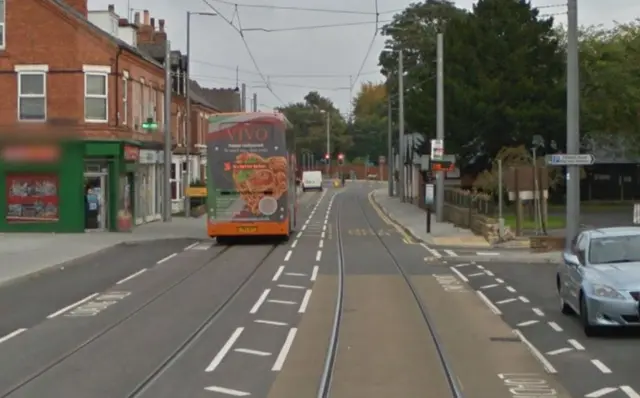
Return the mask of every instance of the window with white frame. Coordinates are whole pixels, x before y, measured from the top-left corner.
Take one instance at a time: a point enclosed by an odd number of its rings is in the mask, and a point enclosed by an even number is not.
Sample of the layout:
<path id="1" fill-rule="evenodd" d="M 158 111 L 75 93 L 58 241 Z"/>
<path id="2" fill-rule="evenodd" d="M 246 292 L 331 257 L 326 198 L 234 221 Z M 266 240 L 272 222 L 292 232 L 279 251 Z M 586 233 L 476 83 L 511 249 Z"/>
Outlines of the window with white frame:
<path id="1" fill-rule="evenodd" d="M 140 131 L 142 123 L 139 106 L 135 105 L 140 103 L 141 97 L 141 84 L 136 81 L 132 81 L 133 87 L 133 102 L 131 107 L 132 111 L 134 128 L 136 131 Z"/>
<path id="2" fill-rule="evenodd" d="M 158 122 L 157 117 L 158 112 L 157 111 L 157 101 L 158 93 L 153 87 L 150 92 L 151 92 L 151 112 L 153 120 L 157 123 Z"/>
<path id="3" fill-rule="evenodd" d="M 187 116 L 186 113 L 182 119 L 182 140 L 185 146 L 187 145 Z"/>
<path id="4" fill-rule="evenodd" d="M 85 72 L 85 120 L 92 122 L 108 122 L 108 73 Z"/>
<path id="5" fill-rule="evenodd" d="M 18 119 L 21 121 L 42 121 L 46 120 L 47 111 L 46 106 L 46 72 L 24 71 L 18 73 Z"/>
<path id="6" fill-rule="evenodd" d="M 147 117 L 146 110 L 146 89 L 144 83 L 145 83 L 144 79 L 140 79 L 140 93 L 141 95 L 139 103 L 139 111 L 141 120 L 141 124 L 145 122 Z"/>
<path id="7" fill-rule="evenodd" d="M 128 122 L 128 87 L 128 80 L 126 76 L 123 76 L 122 81 L 122 124 L 127 126 Z"/>
<path id="8" fill-rule="evenodd" d="M 159 127 L 161 131 L 164 131 L 164 93 L 160 91 L 159 94 L 159 104 L 157 113 L 158 117 L 158 121 L 157 122 Z"/>
<path id="9" fill-rule="evenodd" d="M 4 49 L 6 45 L 5 38 L 5 33 L 6 29 L 5 28 L 6 6 L 6 0 L 0 0 L 0 49 Z"/>

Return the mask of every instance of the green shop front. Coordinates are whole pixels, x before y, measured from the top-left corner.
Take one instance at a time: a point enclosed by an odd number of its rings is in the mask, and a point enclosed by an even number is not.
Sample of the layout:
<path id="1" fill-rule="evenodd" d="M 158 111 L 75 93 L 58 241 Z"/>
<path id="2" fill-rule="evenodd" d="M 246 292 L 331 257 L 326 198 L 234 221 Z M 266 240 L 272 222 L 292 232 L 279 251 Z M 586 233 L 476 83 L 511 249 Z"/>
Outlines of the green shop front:
<path id="1" fill-rule="evenodd" d="M 94 231 L 129 231 L 133 225 L 136 172 L 140 156 L 140 146 L 138 142 L 118 141 L 73 141 L 53 144 L 23 145 L 5 145 L 0 148 L 0 189 L 6 194 L 0 196 L 0 209 L 4 209 L 4 217 L 0 217 L 0 232 L 45 232 L 72 233 Z"/>

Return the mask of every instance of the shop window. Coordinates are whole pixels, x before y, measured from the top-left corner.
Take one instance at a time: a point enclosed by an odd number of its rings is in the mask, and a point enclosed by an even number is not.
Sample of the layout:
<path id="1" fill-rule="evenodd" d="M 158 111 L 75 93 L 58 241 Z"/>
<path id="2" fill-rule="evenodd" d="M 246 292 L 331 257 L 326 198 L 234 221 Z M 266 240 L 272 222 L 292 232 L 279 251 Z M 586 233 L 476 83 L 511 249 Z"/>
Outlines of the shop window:
<path id="1" fill-rule="evenodd" d="M 7 222 L 12 223 L 39 222 L 56 222 L 59 218 L 58 178 L 56 174 L 6 174 L 6 198 L 7 202 L 6 217 Z"/>

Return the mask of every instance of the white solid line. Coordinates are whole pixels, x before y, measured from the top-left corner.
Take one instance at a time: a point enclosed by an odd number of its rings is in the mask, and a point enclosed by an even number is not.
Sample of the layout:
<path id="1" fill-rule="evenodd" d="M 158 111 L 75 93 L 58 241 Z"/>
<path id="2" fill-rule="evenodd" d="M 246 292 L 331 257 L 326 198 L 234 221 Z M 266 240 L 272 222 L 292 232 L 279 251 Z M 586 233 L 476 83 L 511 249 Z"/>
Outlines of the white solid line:
<path id="1" fill-rule="evenodd" d="M 504 282 L 504 280 L 499 278 L 494 279 L 500 284 L 503 284 Z"/>
<path id="2" fill-rule="evenodd" d="M 455 268 L 454 267 L 450 267 L 451 271 L 457 275 L 461 280 L 465 282 L 469 282 L 468 278 L 467 278 L 459 271 Z"/>
<path id="3" fill-rule="evenodd" d="M 297 240 L 298 239 L 302 237 L 302 232 L 298 232 L 298 234 L 296 236 Z"/>
<path id="4" fill-rule="evenodd" d="M 323 247 L 323 243 L 324 245 L 323 239 L 320 239 L 318 247 L 321 248 Z"/>
<path id="5" fill-rule="evenodd" d="M 601 389 L 597 390 L 585 395 L 585 398 L 599 398 L 609 394 L 618 390 L 618 388 L 608 387 L 606 387 Z"/>
<path id="6" fill-rule="evenodd" d="M 492 271 L 486 270 L 484 273 L 489 276 L 494 277 L 495 275 Z"/>
<path id="7" fill-rule="evenodd" d="M 306 289 L 304 288 L 306 287 L 297 285 L 281 284 L 276 285 L 281 288 L 296 289 Z"/>
<path id="8" fill-rule="evenodd" d="M 568 339 L 568 343 L 573 346 L 576 350 L 582 351 L 585 350 L 585 347 L 576 340 L 574 339 Z"/>
<path id="9" fill-rule="evenodd" d="M 253 321 L 256 323 L 265 324 L 269 325 L 278 326 L 287 326 L 288 324 L 284 322 L 272 321 L 266 320 L 262 320 L 258 319 Z"/>
<path id="10" fill-rule="evenodd" d="M 270 289 L 265 289 L 261 295 L 259 297 L 253 306 L 250 311 L 251 314 L 256 314 L 266 299 L 269 293 L 270 293 Z"/>
<path id="11" fill-rule="evenodd" d="M 552 321 L 548 322 L 548 324 L 551 328 L 558 332 L 562 332 L 564 330 L 555 322 Z"/>
<path id="12" fill-rule="evenodd" d="M 596 359 L 592 359 L 591 361 L 595 367 L 603 373 L 605 374 L 609 374 L 612 373 L 611 369 L 609 368 L 603 363 L 600 360 Z"/>
<path id="13" fill-rule="evenodd" d="M 505 299 L 495 302 L 499 305 L 504 304 L 510 303 L 513 302 L 518 300 L 514 298 L 507 298 L 509 299 Z"/>
<path id="14" fill-rule="evenodd" d="M 321 250 L 318 250 L 316 255 L 315 260 L 319 262 L 321 260 L 322 252 Z"/>
<path id="15" fill-rule="evenodd" d="M 470 274 L 467 276 L 471 277 L 475 277 L 485 275 L 483 272 L 479 272 L 479 273 Z"/>
<path id="16" fill-rule="evenodd" d="M 552 374 L 556 374 L 557 370 L 553 366 L 535 346 L 517 329 L 514 329 L 513 332 L 527 347 L 534 356 L 542 365 L 546 372 Z"/>
<path id="17" fill-rule="evenodd" d="M 481 256 L 489 256 L 500 255 L 500 253 L 496 252 L 476 252 L 476 255 Z"/>
<path id="18" fill-rule="evenodd" d="M 572 351 L 574 349 L 566 347 L 564 348 L 562 348 L 550 351 L 545 354 L 550 355 L 552 356 Z"/>
<path id="19" fill-rule="evenodd" d="M 310 290 L 309 288 L 305 293 L 302 300 L 301 304 L 299 308 L 298 313 L 304 313 L 306 310 L 309 303 L 312 292 L 311 288 Z"/>
<path id="20" fill-rule="evenodd" d="M 523 296 L 519 296 L 518 299 L 525 303 L 529 303 L 530 301 L 529 299 Z"/>
<path id="21" fill-rule="evenodd" d="M 628 386 L 624 385 L 626 386 L 621 386 L 619 387 L 621 391 L 622 391 L 630 398 L 640 398 L 640 394 L 637 393 L 632 387 Z"/>
<path id="22" fill-rule="evenodd" d="M 482 286 L 479 288 L 483 290 L 493 288 L 499 286 L 498 284 L 490 284 L 488 285 Z"/>
<path id="23" fill-rule="evenodd" d="M 199 244 L 199 242 L 196 242 L 184 248 L 183 250 L 186 251 L 191 249 Z"/>
<path id="24" fill-rule="evenodd" d="M 272 281 L 276 281 L 279 279 L 283 272 L 285 268 L 285 266 L 279 266 L 279 267 L 275 273 L 272 279 Z"/>
<path id="25" fill-rule="evenodd" d="M 220 364 L 235 342 L 237 341 L 244 329 L 243 327 L 238 327 L 233 333 L 208 366 L 205 370 L 205 372 L 211 372 L 215 370 L 219 364 Z"/>
<path id="26" fill-rule="evenodd" d="M 292 252 L 290 249 L 286 254 L 284 260 L 285 262 L 289 260 L 292 254 Z"/>
<path id="27" fill-rule="evenodd" d="M 241 397 L 252 395 L 250 393 L 242 391 L 227 388 L 216 386 L 212 386 L 208 387 L 205 387 L 205 390 L 213 392 L 216 392 L 228 395 L 229 395 Z"/>
<path id="28" fill-rule="evenodd" d="M 147 271 L 147 270 L 148 269 L 144 268 L 134 273 L 125 278 L 121 279 L 120 281 L 116 282 L 116 286 L 117 285 L 121 284 L 138 276 Z"/>
<path id="29" fill-rule="evenodd" d="M 255 350 L 242 348 L 237 348 L 233 351 L 243 353 L 260 356 L 268 356 L 272 355 L 272 354 L 268 352 Z"/>
<path id="30" fill-rule="evenodd" d="M 272 371 L 280 371 L 282 368 L 295 338 L 297 332 L 297 328 L 292 328 L 289 332 L 278 356 L 272 367 Z"/>
<path id="31" fill-rule="evenodd" d="M 527 326 L 535 324 L 539 322 L 538 320 L 529 320 L 517 324 L 518 328 L 519 327 Z"/>
<path id="32" fill-rule="evenodd" d="M 445 249 L 444 252 L 448 255 L 452 257 L 456 257 L 458 256 L 453 250 Z"/>
<path id="33" fill-rule="evenodd" d="M 297 245 L 298 241 L 299 240 L 295 239 L 292 244 L 291 247 L 291 248 L 295 248 Z"/>
<path id="34" fill-rule="evenodd" d="M 516 292 L 516 288 L 515 290 L 514 288 L 510 286 L 506 286 L 506 289 L 511 292 L 514 293 Z"/>
<path id="35" fill-rule="evenodd" d="M 543 311 L 538 308 L 532 308 L 532 310 L 536 315 L 541 316 L 541 317 L 545 315 Z"/>
<path id="36" fill-rule="evenodd" d="M 155 264 L 161 264 L 171 259 L 176 256 L 177 256 L 177 253 L 172 253 L 174 254 L 171 254 L 156 262 L 158 263 Z"/>
<path id="37" fill-rule="evenodd" d="M 477 291 L 476 293 L 480 298 L 494 314 L 498 315 L 502 314 L 500 310 L 488 299 L 484 293 Z"/>
<path id="38" fill-rule="evenodd" d="M 313 268 L 312 273 L 310 279 L 310 281 L 316 281 L 319 270 L 319 266 L 315 265 Z"/>
<path id="39" fill-rule="evenodd" d="M 420 244 L 435 257 L 440 258 L 443 256 L 437 251 L 438 250 L 432 249 L 423 243 Z"/>
<path id="40" fill-rule="evenodd" d="M 74 303 L 55 312 L 47 316 L 47 319 L 50 319 L 62 314 L 92 299 L 97 296 L 98 296 L 98 292 L 88 296 Z"/>
<path id="41" fill-rule="evenodd" d="M 268 302 L 278 304 L 294 305 L 297 304 L 297 303 L 293 301 L 281 300 L 269 299 L 271 300 L 267 300 Z"/>
<path id="42" fill-rule="evenodd" d="M 307 275 L 303 273 L 289 272 L 285 272 L 284 274 L 288 276 L 298 276 L 300 277 L 305 276 Z"/>
<path id="43" fill-rule="evenodd" d="M 24 332 L 28 329 L 25 328 L 20 328 L 2 337 L 0 337 L 0 343 L 1 343 L 5 342 L 14 337 L 15 337 Z"/>

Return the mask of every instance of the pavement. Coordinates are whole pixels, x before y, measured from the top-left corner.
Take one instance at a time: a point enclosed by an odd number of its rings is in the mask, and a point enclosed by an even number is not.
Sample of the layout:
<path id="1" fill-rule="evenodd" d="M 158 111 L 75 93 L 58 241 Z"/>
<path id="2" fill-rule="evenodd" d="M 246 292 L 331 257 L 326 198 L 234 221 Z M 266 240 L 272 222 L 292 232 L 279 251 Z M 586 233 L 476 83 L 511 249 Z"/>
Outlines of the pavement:
<path id="1" fill-rule="evenodd" d="M 507 267 L 501 284 L 497 279 L 499 264 L 489 263 L 483 268 L 468 264 L 468 269 L 494 279 L 471 281 L 473 277 L 449 258 L 437 257 L 395 224 L 373 203 L 370 194 L 376 187 L 363 183 L 317 193 L 299 205 L 301 222 L 294 237 L 287 243 L 274 245 L 268 242 L 226 247 L 188 237 L 118 246 L 97 264 L 78 265 L 0 286 L 1 313 L 25 312 L 0 320 L 0 387 L 0 398 L 133 397 L 163 398 L 188 397 L 240 397 L 301 398 L 316 396 L 328 354 L 332 354 L 330 395 L 337 398 L 438 397 L 452 396 L 451 384 L 457 385 L 465 398 L 550 397 L 582 397 L 586 387 L 601 388 L 610 384 L 607 374 L 589 373 L 588 361 L 581 369 L 550 367 L 530 348 L 547 338 L 563 342 L 552 327 L 532 324 L 526 335 L 513 332 L 515 318 L 505 316 L 475 290 L 498 291 L 508 284 L 532 304 L 537 294 L 547 293 L 549 276 L 526 264 L 531 273 L 520 274 L 516 267 Z M 538 293 L 526 291 L 522 280 L 531 281 Z M 615 386 L 631 385 L 631 379 L 617 378 Z M 586 371 L 587 381 L 577 379 L 578 371 Z M 497 268 L 494 274 L 487 273 L 489 266 Z M 489 289 L 482 283 L 497 284 Z"/>

